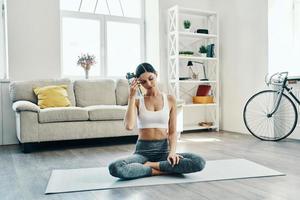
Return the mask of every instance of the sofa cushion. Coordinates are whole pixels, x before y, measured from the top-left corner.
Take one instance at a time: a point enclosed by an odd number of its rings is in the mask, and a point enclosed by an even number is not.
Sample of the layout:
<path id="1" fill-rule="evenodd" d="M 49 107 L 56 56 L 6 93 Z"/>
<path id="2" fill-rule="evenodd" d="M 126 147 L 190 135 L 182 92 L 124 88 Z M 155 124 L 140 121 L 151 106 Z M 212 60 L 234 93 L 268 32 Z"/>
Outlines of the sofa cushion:
<path id="1" fill-rule="evenodd" d="M 128 104 L 129 88 L 128 80 L 126 79 L 118 79 L 116 83 L 116 104 L 119 105 L 126 105 Z M 143 94 L 147 93 L 146 92 L 145 88 L 141 86 L 142 87 L 140 87 Z"/>
<path id="2" fill-rule="evenodd" d="M 127 105 L 128 101 L 129 91 L 129 85 L 127 80 L 125 79 L 120 79 L 116 81 L 116 104 L 119 105 Z"/>
<path id="3" fill-rule="evenodd" d="M 127 80 L 125 79 L 118 79 L 116 83 L 116 104 L 119 105 L 127 105 L 128 103 L 129 89 L 129 85 Z M 165 93 L 168 94 L 168 92 L 165 86 L 160 82 L 158 82 L 158 87 L 160 90 L 160 91 Z M 142 92 L 145 93 L 146 91 L 142 86 Z"/>
<path id="4" fill-rule="evenodd" d="M 93 121 L 100 120 L 123 120 L 124 118 L 127 107 L 128 106 L 112 105 L 98 105 L 94 106 L 90 106 L 85 108 L 87 110 L 88 110 L 89 115 L 89 119 Z"/>
<path id="5" fill-rule="evenodd" d="M 70 102 L 68 98 L 67 90 L 67 85 L 52 85 L 50 86 L 38 87 L 34 89 L 34 93 L 37 95 L 38 99 L 38 106 L 43 109 L 45 108 L 52 107 L 65 107 L 70 106 Z"/>
<path id="6" fill-rule="evenodd" d="M 78 80 L 74 82 L 74 88 L 76 100 L 76 105 L 80 107 L 83 107 L 95 105 L 115 105 L 116 103 L 115 90 L 115 81 L 113 80 L 108 79 L 104 79 L 102 80 Z"/>
<path id="7" fill-rule="evenodd" d="M 86 109 L 78 107 L 58 107 L 56 108 L 49 108 L 41 109 L 39 113 L 39 122 L 42 123 L 59 122 L 78 121 L 85 121 L 89 119 L 88 111 Z"/>
<path id="8" fill-rule="evenodd" d="M 19 100 L 26 100 L 34 103 L 37 104 L 37 98 L 35 94 L 34 93 L 33 89 L 37 87 L 41 87 L 51 85 L 66 85 L 68 86 L 67 90 L 68 94 L 68 97 L 71 103 L 71 106 L 75 106 L 75 98 L 73 89 L 73 85 L 70 79 L 43 79 L 45 80 L 25 81 L 16 81 L 11 83 L 10 86 L 10 95 L 13 102 L 15 102 Z"/>

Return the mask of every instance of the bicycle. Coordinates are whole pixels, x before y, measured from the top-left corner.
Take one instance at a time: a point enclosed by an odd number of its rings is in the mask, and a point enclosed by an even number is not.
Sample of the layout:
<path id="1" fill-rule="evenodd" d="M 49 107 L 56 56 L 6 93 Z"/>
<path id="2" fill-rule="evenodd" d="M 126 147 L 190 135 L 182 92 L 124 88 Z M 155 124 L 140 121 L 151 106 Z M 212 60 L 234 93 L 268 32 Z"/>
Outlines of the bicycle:
<path id="1" fill-rule="evenodd" d="M 298 114 L 297 109 L 295 103 L 299 103 L 297 104 L 300 105 L 300 100 L 296 97 L 292 91 L 292 87 L 287 86 L 289 81 L 299 81 L 300 79 L 294 78 L 288 78 L 288 72 L 283 72 L 279 73 L 275 73 L 269 79 L 266 75 L 265 80 L 267 86 L 272 85 L 276 86 L 274 90 L 264 90 L 259 92 L 255 94 L 249 99 L 245 105 L 243 112 L 243 119 L 246 127 L 251 134 L 257 138 L 267 141 L 278 141 L 283 139 L 289 136 L 294 130 L 297 124 L 298 118 Z"/>

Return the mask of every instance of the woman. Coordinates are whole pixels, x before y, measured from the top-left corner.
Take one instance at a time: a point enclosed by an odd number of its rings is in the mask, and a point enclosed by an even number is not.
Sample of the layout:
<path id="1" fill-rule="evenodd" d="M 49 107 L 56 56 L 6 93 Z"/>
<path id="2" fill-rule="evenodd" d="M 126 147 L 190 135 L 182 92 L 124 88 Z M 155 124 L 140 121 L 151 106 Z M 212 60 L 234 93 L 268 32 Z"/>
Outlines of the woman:
<path id="1" fill-rule="evenodd" d="M 124 121 L 127 130 L 132 130 L 137 122 L 137 126 L 139 130 L 138 138 L 134 154 L 126 158 L 117 160 L 109 165 L 109 171 L 112 176 L 124 179 L 131 179 L 156 175 L 175 173 L 190 173 L 200 171 L 205 167 L 205 160 L 199 156 L 191 153 L 176 153 L 177 136 L 176 129 L 176 101 L 174 97 L 160 92 L 157 86 L 157 73 L 153 67 L 153 66 L 147 63 L 141 63 L 136 70 L 136 78 L 130 85 L 130 89 L 128 102 L 128 106 Z M 139 86 L 140 83 L 146 90 L 146 93 L 143 98 L 137 99 L 135 96 Z"/>

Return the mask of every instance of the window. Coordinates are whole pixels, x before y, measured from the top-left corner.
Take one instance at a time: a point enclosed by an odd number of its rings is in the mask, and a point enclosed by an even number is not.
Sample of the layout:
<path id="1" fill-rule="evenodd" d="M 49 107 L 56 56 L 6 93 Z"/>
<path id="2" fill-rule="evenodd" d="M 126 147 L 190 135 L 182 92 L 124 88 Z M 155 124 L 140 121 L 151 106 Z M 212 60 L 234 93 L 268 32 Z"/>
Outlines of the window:
<path id="1" fill-rule="evenodd" d="M 294 3 L 294 53 L 293 57 L 294 59 L 294 65 L 295 71 L 299 74 L 296 74 L 300 76 L 300 0 L 296 0 Z"/>
<path id="2" fill-rule="evenodd" d="M 140 49 L 141 49 L 140 32 L 139 25 L 135 24 L 122 23 L 118 22 L 108 22 L 107 25 L 107 64 L 108 68 L 107 72 L 108 76 L 123 76 L 128 72 L 134 71 L 138 63 L 136 62 L 141 60 L 141 56 Z"/>
<path id="3" fill-rule="evenodd" d="M 144 60 L 145 47 L 144 30 L 144 19 L 143 10 L 144 0 L 60 0 L 61 18 L 61 31 L 62 61 L 62 75 L 69 77 L 83 77 L 84 73 L 83 69 L 77 65 L 77 59 L 80 54 L 85 53 L 89 53 L 95 55 L 96 59 L 96 64 L 91 69 L 89 73 L 91 77 L 124 77 L 126 73 L 134 70 L 136 66 Z"/>
<path id="4" fill-rule="evenodd" d="M 96 64 L 91 68 L 90 73 L 96 76 L 100 76 L 100 66 L 99 62 L 100 54 L 100 48 L 101 44 L 100 39 L 100 25 L 99 21 L 95 20 L 85 19 L 81 19 L 65 17 L 62 21 L 62 36 L 63 40 L 62 43 L 63 67 L 63 74 L 68 75 L 73 75 L 78 76 L 82 75 L 82 68 L 75 66 L 77 61 L 77 56 L 83 53 L 88 52 L 96 56 Z M 83 31 L 87 29 L 89 31 Z"/>
<path id="5" fill-rule="evenodd" d="M 143 1 L 141 0 L 70 0 L 61 0 L 60 3 L 60 9 L 66 11 L 84 12 L 108 15 L 120 16 L 136 18 L 141 18 L 142 16 L 142 7 Z"/>
<path id="6" fill-rule="evenodd" d="M 300 50 L 300 0 L 269 0 L 269 20 L 268 18 L 269 26 L 269 34 L 268 32 L 269 40 L 269 73 L 273 73 L 283 71 L 288 71 L 290 76 L 300 76 L 300 58 L 299 54 Z"/>

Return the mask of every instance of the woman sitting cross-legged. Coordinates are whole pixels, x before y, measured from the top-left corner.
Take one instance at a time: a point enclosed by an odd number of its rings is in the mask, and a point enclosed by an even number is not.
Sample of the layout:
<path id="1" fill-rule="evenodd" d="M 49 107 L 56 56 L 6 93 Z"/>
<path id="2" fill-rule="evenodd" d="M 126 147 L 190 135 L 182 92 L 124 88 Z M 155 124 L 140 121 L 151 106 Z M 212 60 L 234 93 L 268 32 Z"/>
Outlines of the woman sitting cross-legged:
<path id="1" fill-rule="evenodd" d="M 125 117 L 125 125 L 127 130 L 132 130 L 137 122 L 139 133 L 134 154 L 125 158 L 114 161 L 109 166 L 109 171 L 112 176 L 124 179 L 132 179 L 156 175 L 177 173 L 178 174 L 191 173 L 201 171 L 205 166 L 205 160 L 198 155 L 191 153 L 176 153 L 177 136 L 176 129 L 176 101 L 174 96 L 164 94 L 157 88 L 157 73 L 153 67 L 153 66 L 148 63 L 141 63 L 136 70 L 136 79 L 130 84 L 130 88 L 128 106 Z M 143 98 L 137 99 L 135 96 L 139 86 L 140 83 L 146 90 L 146 93 Z"/>

